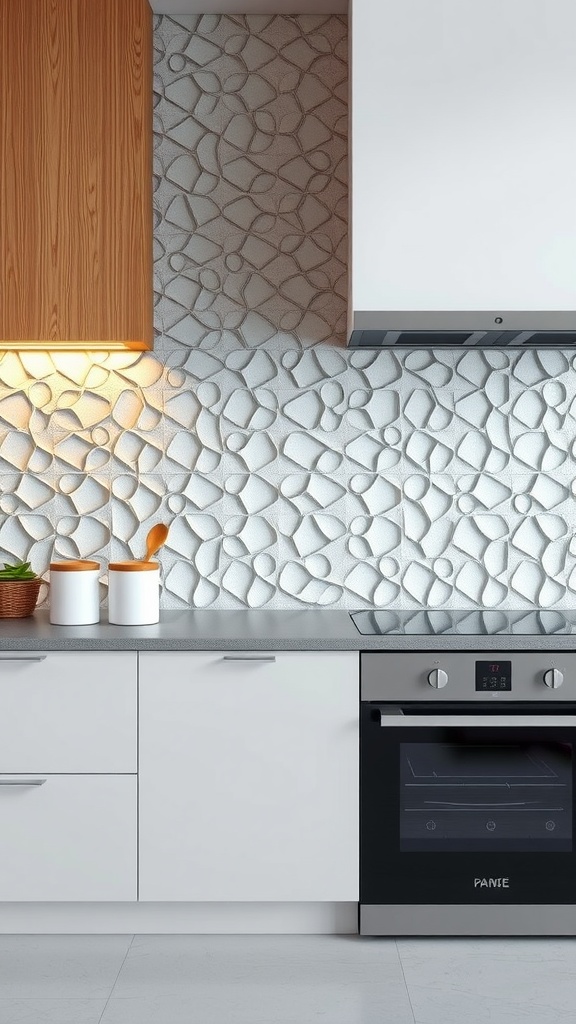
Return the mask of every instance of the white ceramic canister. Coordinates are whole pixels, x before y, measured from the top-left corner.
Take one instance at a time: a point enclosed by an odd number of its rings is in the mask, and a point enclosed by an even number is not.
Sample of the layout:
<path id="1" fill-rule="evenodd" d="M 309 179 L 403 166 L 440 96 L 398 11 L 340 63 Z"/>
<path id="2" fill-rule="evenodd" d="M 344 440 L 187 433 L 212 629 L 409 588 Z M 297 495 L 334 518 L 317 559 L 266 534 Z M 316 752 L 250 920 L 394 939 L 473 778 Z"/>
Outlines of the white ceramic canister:
<path id="1" fill-rule="evenodd" d="M 109 572 L 108 618 L 110 623 L 125 625 L 141 625 L 157 623 L 159 619 L 159 566 L 156 561 L 134 561 L 110 563 Z"/>
<path id="2" fill-rule="evenodd" d="M 56 562 L 50 563 L 50 584 L 49 617 L 51 623 L 62 625 L 81 625 L 99 622 L 100 616 L 99 581 L 100 565 L 97 561 L 85 560 Z"/>

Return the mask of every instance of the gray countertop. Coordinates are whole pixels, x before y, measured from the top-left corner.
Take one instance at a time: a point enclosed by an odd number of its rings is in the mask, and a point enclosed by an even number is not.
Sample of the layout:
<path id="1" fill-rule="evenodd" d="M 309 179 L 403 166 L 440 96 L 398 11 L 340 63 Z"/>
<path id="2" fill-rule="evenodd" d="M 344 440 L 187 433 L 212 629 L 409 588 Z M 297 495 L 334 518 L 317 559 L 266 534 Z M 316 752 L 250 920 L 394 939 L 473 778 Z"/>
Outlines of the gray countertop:
<path id="1" fill-rule="evenodd" d="M 559 632 L 549 636 L 499 633 L 495 636 L 461 634 L 432 636 L 415 633 L 392 633 L 385 636 L 361 636 L 346 611 L 303 609 L 299 610 L 226 611 L 202 610 L 162 611 L 159 624 L 143 626 L 117 626 L 104 621 L 96 625 L 68 627 L 51 625 L 47 611 L 39 610 L 30 618 L 0 620 L 0 651 L 144 650 L 237 650 L 241 651 L 274 650 L 332 650 L 367 651 L 390 650 L 474 650 L 497 651 L 528 650 L 576 651 L 576 634 Z"/>

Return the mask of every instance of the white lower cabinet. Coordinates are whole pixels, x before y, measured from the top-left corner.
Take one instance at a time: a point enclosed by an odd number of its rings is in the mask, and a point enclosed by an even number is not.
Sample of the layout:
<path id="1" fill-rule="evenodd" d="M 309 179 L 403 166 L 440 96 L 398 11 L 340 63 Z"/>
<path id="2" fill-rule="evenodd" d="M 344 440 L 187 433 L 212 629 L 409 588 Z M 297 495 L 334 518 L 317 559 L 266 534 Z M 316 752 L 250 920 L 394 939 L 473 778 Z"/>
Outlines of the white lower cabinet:
<path id="1" fill-rule="evenodd" d="M 137 782 L 135 775 L 17 775 L 1 774 L 0 779 L 0 901 L 135 901 L 137 896 Z"/>
<path id="2" fill-rule="evenodd" d="M 101 774 L 136 773 L 137 767 L 137 652 L 37 652 L 1 651 L 0 656 L 0 772 L 96 773 Z"/>
<path id="3" fill-rule="evenodd" d="M 1 651 L 0 656 L 0 901 L 30 902 L 69 901 L 136 901 L 137 889 L 137 652 L 41 652 Z"/>
<path id="4" fill-rule="evenodd" d="M 259 654 L 140 653 L 140 746 L 139 750 L 140 900 L 151 901 L 354 901 L 358 900 L 358 826 L 359 660 L 357 652 Z"/>

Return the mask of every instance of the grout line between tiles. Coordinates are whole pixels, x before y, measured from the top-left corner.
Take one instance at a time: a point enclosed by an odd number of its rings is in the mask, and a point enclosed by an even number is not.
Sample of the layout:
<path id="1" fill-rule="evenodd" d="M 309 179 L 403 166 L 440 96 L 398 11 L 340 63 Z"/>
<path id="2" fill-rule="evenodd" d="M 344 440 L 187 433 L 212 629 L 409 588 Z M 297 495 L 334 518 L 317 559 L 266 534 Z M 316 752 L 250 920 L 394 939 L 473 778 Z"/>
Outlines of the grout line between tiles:
<path id="1" fill-rule="evenodd" d="M 134 933 L 131 937 L 130 942 L 116 976 L 109 994 L 106 1000 L 102 1013 L 99 1018 L 97 1024 L 102 1024 L 108 1005 L 112 996 L 121 972 L 123 968 L 128 956 L 135 937 Z"/>
<path id="2" fill-rule="evenodd" d="M 416 1024 L 416 1020 L 415 1013 L 410 994 L 405 975 L 404 968 L 397 940 L 394 940 L 398 958 L 407 995 L 414 1024 Z"/>

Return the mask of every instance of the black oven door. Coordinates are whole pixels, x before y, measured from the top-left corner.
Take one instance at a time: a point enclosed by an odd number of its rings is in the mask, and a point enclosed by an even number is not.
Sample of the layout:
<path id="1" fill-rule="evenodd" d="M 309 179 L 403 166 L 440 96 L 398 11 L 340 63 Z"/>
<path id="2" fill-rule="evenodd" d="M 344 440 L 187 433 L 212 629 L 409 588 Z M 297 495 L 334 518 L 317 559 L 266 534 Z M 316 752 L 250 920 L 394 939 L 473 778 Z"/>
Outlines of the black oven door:
<path id="1" fill-rule="evenodd" d="M 501 705 L 496 709 L 444 704 L 431 710 L 430 705 L 394 706 L 365 702 L 361 711 L 361 780 L 360 903 L 365 904 L 576 904 L 576 863 L 573 820 L 574 816 L 576 727 L 574 709 L 558 704 L 549 709 L 538 705 Z"/>

